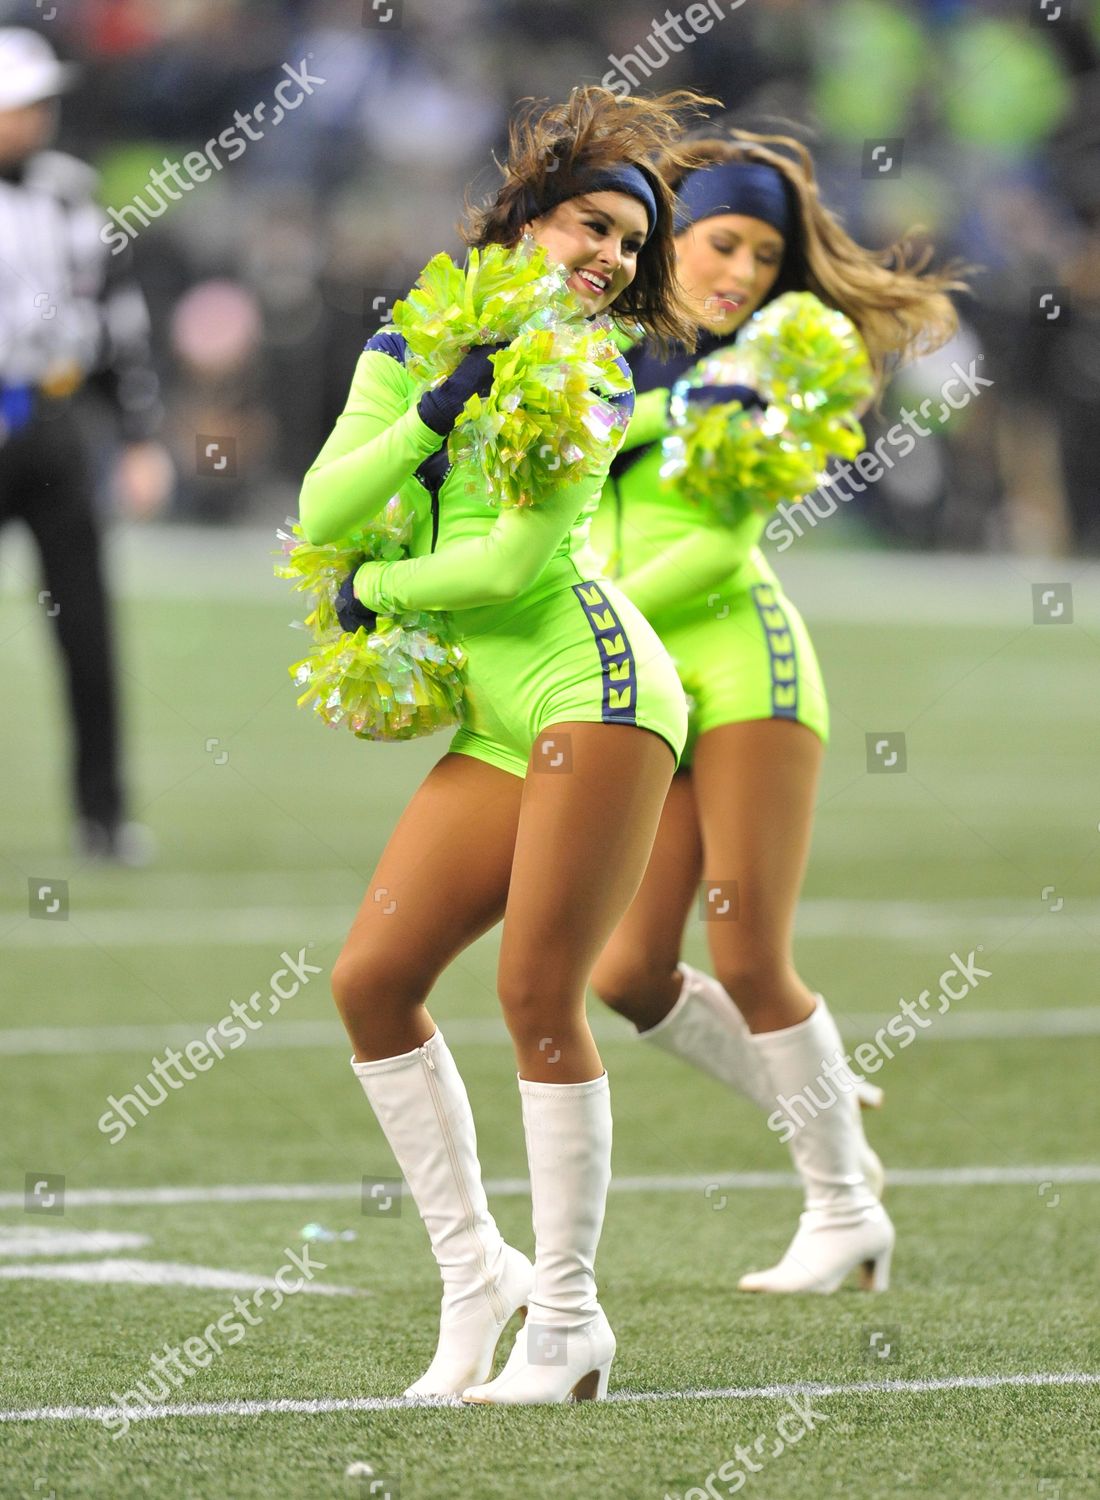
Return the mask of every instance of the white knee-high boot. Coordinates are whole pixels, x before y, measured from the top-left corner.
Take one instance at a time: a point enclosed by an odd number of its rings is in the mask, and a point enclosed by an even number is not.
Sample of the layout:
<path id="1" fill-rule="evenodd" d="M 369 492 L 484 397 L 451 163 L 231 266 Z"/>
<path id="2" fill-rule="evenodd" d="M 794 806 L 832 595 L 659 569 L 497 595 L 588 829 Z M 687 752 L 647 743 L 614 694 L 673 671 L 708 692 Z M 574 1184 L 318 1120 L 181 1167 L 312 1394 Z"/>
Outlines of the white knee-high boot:
<path id="1" fill-rule="evenodd" d="M 387 1139 L 427 1229 L 444 1285 L 437 1351 L 426 1373 L 404 1392 L 409 1396 L 459 1395 L 469 1384 L 488 1378 L 499 1337 L 512 1315 L 528 1301 L 534 1272 L 526 1256 L 505 1243 L 487 1205 L 477 1153 L 474 1123 L 464 1084 L 439 1030 L 420 1048 L 385 1060 L 351 1063 Z"/>
<path id="2" fill-rule="evenodd" d="M 644 1041 L 702 1069 L 768 1113 L 777 1107 L 767 1070 L 761 1065 L 761 1056 L 753 1044 L 753 1036 L 733 1000 L 717 979 L 681 962 L 682 988 L 673 1009 L 655 1026 L 638 1034 Z M 881 1197 L 884 1184 L 882 1163 L 867 1141 L 857 1109 L 856 1126 L 860 1139 L 861 1167 L 876 1196 Z M 876 1108 L 881 1102 L 881 1090 L 856 1078 L 856 1098 L 867 1107 Z M 810 1194 L 810 1183 L 802 1179 L 807 1201 Z M 826 1005 L 822 995 L 815 996 L 819 1007 Z"/>
<path id="3" fill-rule="evenodd" d="M 853 1077 L 843 1061 L 844 1051 L 838 1029 L 821 998 L 805 1022 L 774 1032 L 752 1034 L 750 1040 L 781 1118 L 792 1131 L 788 1144 L 806 1190 L 806 1204 L 796 1235 L 781 1261 L 771 1269 L 742 1277 L 740 1290 L 763 1292 L 833 1292 L 851 1271 L 860 1267 L 866 1289 L 887 1290 L 894 1239 L 894 1227 L 867 1179 L 862 1160 L 862 1139 Z"/>
<path id="4" fill-rule="evenodd" d="M 550 1084 L 519 1080 L 532 1193 L 532 1213 L 536 1244 L 534 1286 L 528 1304 L 528 1320 L 517 1336 L 505 1368 L 495 1380 L 464 1391 L 464 1400 L 475 1404 L 545 1404 L 605 1397 L 616 1341 L 595 1294 L 594 1260 L 602 1228 L 610 1176 L 612 1127 L 607 1075 L 580 1084 Z"/>
<path id="5" fill-rule="evenodd" d="M 769 1112 L 775 1104 L 749 1040 L 752 1035 L 734 1001 L 717 979 L 682 962 L 677 966 L 682 976 L 681 991 L 671 1011 L 656 1025 L 639 1034 L 641 1039 L 704 1069 L 747 1099 Z M 883 1098 L 882 1090 L 855 1074 L 857 1102 L 865 1109 L 880 1109 Z M 824 1003 L 822 995 L 815 995 L 817 1002 Z"/>
<path id="6" fill-rule="evenodd" d="M 767 1080 L 750 1045 L 750 1033 L 736 1005 L 717 979 L 681 962 L 678 966 L 682 979 L 680 992 L 672 1009 L 657 1025 L 639 1033 L 640 1039 L 704 1070 L 762 1109 L 769 1110 L 774 1107 Z"/>

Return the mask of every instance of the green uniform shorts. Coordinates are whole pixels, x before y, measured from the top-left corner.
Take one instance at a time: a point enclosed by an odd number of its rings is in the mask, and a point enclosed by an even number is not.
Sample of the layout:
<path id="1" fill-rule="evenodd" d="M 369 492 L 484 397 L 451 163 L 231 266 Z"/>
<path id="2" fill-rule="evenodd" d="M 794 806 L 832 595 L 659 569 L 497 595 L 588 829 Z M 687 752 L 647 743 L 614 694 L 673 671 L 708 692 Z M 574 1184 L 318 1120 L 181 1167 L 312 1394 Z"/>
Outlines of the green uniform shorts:
<path id="1" fill-rule="evenodd" d="M 649 730 L 666 740 L 678 761 L 687 738 L 687 703 L 675 666 L 650 623 L 612 582 L 599 579 L 568 582 L 517 610 L 494 611 L 494 623 L 458 635 L 468 655 L 465 721 L 450 744 L 450 751 L 471 755 L 518 776 L 526 776 L 534 743 L 546 727 L 565 722 L 625 723 Z M 542 742 L 548 758 L 567 754 L 567 748 Z"/>
<path id="2" fill-rule="evenodd" d="M 821 669 L 808 632 L 799 612 L 775 583 L 760 581 L 734 593 L 712 596 L 713 604 L 706 614 L 658 630 L 676 665 L 689 701 L 689 739 L 683 761 L 688 762 L 698 735 L 726 724 L 775 718 L 788 719 L 804 724 L 827 743 L 829 730 L 829 711 Z"/>

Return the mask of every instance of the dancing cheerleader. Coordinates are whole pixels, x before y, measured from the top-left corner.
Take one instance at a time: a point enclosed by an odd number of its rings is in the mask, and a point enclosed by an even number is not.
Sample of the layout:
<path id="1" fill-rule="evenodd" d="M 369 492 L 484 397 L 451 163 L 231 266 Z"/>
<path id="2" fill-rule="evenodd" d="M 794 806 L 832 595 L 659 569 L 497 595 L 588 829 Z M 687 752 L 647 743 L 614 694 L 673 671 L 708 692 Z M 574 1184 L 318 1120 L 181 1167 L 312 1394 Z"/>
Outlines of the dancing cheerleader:
<path id="1" fill-rule="evenodd" d="M 656 628 L 694 701 L 690 745 L 666 801 L 650 865 L 638 895 L 596 965 L 595 993 L 634 1024 L 643 1039 L 708 1072 L 767 1111 L 790 1149 L 804 1188 L 805 1206 L 796 1235 L 776 1267 L 741 1278 L 742 1291 L 831 1293 L 857 1267 L 866 1286 L 886 1290 L 895 1231 L 880 1201 L 882 1168 L 864 1138 L 856 1092 L 875 1093 L 846 1067 L 840 1034 L 822 996 L 811 992 L 793 966 L 791 929 L 808 853 L 819 771 L 828 732 L 828 708 L 820 668 L 805 625 L 757 546 L 767 516 L 748 508 L 729 526 L 710 518 L 661 477 L 663 437 L 670 433 L 669 391 L 697 359 L 731 344 L 757 309 L 786 292 L 808 292 L 850 318 L 862 337 L 878 385 L 900 360 L 942 345 L 957 325 L 947 292 L 963 284 L 908 261 L 904 245 L 878 255 L 856 244 L 819 200 L 812 158 L 795 140 L 737 131 L 691 143 L 689 167 L 668 158 L 657 165 L 678 195 L 677 271 L 701 332 L 698 352 L 666 358 L 643 341 L 629 353 L 637 392 L 635 413 L 596 522 L 592 541 L 613 559 L 611 575 Z M 714 978 L 679 961 L 684 928 L 701 882 L 713 906 L 706 926 Z M 763 404 L 751 388 L 703 385 L 687 393 L 690 401 Z"/>
<path id="2" fill-rule="evenodd" d="M 332 542 L 380 511 L 396 490 L 418 511 L 410 559 L 362 564 L 343 593 L 346 627 L 405 610 L 445 611 L 467 656 L 463 726 L 399 819 L 332 974 L 333 993 L 354 1047 L 353 1066 L 426 1225 L 444 1286 L 435 1358 L 406 1394 L 490 1403 L 539 1404 L 604 1396 L 616 1341 L 597 1299 L 593 1268 L 610 1176 L 611 1116 L 608 1081 L 585 1017 L 585 991 L 593 965 L 639 887 L 686 730 L 685 699 L 672 662 L 640 611 L 601 576 L 586 541 L 611 457 L 517 509 L 496 510 L 473 468 L 449 468 L 445 444 L 471 394 L 489 391 L 491 350 L 474 347 L 450 377 L 416 398 L 404 337 L 383 330 L 361 355 L 346 408 L 303 485 L 299 520 L 309 544 Z M 672 154 L 686 113 L 703 101 L 681 92 L 647 102 L 585 87 L 558 108 L 529 107 L 513 124 L 503 183 L 490 205 L 472 212 L 465 239 L 473 246 L 514 246 L 528 236 L 563 268 L 587 318 L 613 309 L 663 344 L 695 338 L 675 281 L 673 194 L 645 162 L 656 153 Z M 515 1049 L 532 1192 L 535 1262 L 504 1242 L 486 1202 L 467 1091 L 425 1002 L 449 963 L 504 917 L 497 989 Z M 514 1312 L 528 1311 L 502 1373 L 489 1381 L 497 1339 Z"/>

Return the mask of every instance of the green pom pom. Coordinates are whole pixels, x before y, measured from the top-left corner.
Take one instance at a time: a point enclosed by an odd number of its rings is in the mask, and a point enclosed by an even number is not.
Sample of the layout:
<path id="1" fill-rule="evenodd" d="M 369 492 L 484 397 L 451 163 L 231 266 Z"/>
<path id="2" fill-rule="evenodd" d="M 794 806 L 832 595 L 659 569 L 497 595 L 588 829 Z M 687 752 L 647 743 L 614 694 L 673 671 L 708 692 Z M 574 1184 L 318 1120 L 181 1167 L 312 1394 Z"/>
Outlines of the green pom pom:
<path id="1" fill-rule="evenodd" d="M 418 390 L 426 390 L 453 372 L 471 346 L 499 343 L 509 346 L 492 356 L 494 382 L 488 398 L 471 397 L 455 425 L 448 448 L 452 464 L 480 475 L 493 506 L 525 506 L 599 462 L 607 467 L 625 436 L 626 419 L 603 398 L 631 390 L 630 378 L 619 366 L 614 327 L 608 320 L 586 321 L 580 299 L 568 288 L 565 268 L 550 264 L 545 248 L 525 241 L 512 250 L 496 245 L 472 252 L 463 271 L 446 254 L 435 257 L 423 271 L 409 297 L 394 306 L 394 324 L 410 348 L 406 366 Z"/>
<path id="2" fill-rule="evenodd" d="M 752 383 L 768 403 L 785 410 L 788 429 L 802 441 L 844 458 L 854 458 L 862 449 L 864 434 L 855 414 L 873 395 L 874 381 L 868 355 L 856 327 L 844 313 L 826 306 L 811 292 L 792 292 L 780 297 L 753 315 L 737 344 L 757 374 Z"/>
<path id="3" fill-rule="evenodd" d="M 449 452 L 453 464 L 474 467 L 484 479 L 491 505 L 509 508 L 533 504 L 559 484 L 573 482 L 594 465 L 608 467 L 624 438 L 629 415 L 603 398 L 631 390 L 631 378 L 620 365 L 609 322 L 598 320 L 591 322 L 560 323 L 549 329 L 525 331 L 493 358 L 495 380 L 488 398 L 471 397 L 450 439 Z"/>
<path id="4" fill-rule="evenodd" d="M 311 595 L 313 607 L 305 622 L 306 627 L 320 637 L 339 629 L 335 606 L 336 595 L 350 572 L 366 560 L 394 560 L 407 556 L 413 521 L 398 496 L 394 496 L 376 519 L 336 543 L 316 546 L 308 542 L 297 522 L 288 519 L 288 530 L 280 529 L 276 534 L 283 547 L 274 571 L 277 577 L 292 581 L 295 592 Z"/>
<path id="5" fill-rule="evenodd" d="M 527 327 L 544 327 L 581 315 L 581 304 L 566 284 L 564 268 L 550 264 L 545 249 L 525 241 L 512 250 L 499 245 L 471 250 L 464 270 L 444 252 L 434 257 L 422 272 L 409 296 L 393 306 L 393 325 L 404 337 L 410 353 L 405 366 L 417 388 L 424 391 L 452 373 L 472 346 L 511 342 Z"/>
<path id="6" fill-rule="evenodd" d="M 693 415 L 681 433 L 665 440 L 662 477 L 674 480 L 680 494 L 728 528 L 738 525 L 750 510 L 769 511 L 783 501 L 792 501 L 813 490 L 823 478 L 824 456 L 819 450 L 796 443 L 785 432 L 767 424 L 767 414 L 745 412 L 738 402 L 708 407 Z"/>
<path id="7" fill-rule="evenodd" d="M 336 615 L 336 595 L 350 572 L 366 560 L 392 560 L 407 556 L 413 518 L 395 495 L 376 519 L 336 543 L 319 546 L 307 543 L 297 522 L 277 533 L 283 547 L 275 576 L 292 581 L 296 592 L 308 594 L 313 605 L 304 623 L 314 640 L 310 653 L 288 669 L 300 689 L 299 706 L 310 704 L 324 723 L 332 727 L 347 726 L 360 738 L 381 741 L 408 740 L 461 723 L 465 654 L 452 639 L 444 616 L 419 613 L 380 618 L 375 629 L 344 633 Z"/>
<path id="8" fill-rule="evenodd" d="M 361 628 L 352 635 L 339 632 L 316 645 L 310 655 L 289 669 L 297 685 L 304 689 L 298 699 L 298 706 L 310 705 L 328 727 L 347 726 L 358 738 L 388 742 L 403 741 L 428 735 L 461 722 L 466 654 L 456 643 L 448 639 L 439 616 L 420 613 L 380 618 L 373 632 Z"/>
<path id="9" fill-rule="evenodd" d="M 705 357 L 674 387 L 669 407 L 675 430 L 664 442 L 663 478 L 675 483 L 680 493 L 727 527 L 738 524 L 750 510 L 769 511 L 782 502 L 796 501 L 822 483 L 830 455 L 852 460 L 864 447 L 864 434 L 855 412 L 873 395 L 873 376 L 866 350 L 852 322 L 843 314 L 825 306 L 811 293 L 788 293 L 752 317 L 737 343 Z M 746 411 L 739 401 L 708 406 L 689 404 L 686 393 L 694 386 L 749 385 L 768 402 L 767 412 Z"/>

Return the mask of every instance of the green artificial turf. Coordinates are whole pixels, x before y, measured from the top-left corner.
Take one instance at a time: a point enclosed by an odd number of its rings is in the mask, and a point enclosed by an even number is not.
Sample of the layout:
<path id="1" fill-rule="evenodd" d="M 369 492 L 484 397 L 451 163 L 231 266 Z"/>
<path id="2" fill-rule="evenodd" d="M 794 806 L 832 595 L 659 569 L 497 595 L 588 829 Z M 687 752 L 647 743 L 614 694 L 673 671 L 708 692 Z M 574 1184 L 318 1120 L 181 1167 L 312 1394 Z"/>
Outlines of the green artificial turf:
<path id="1" fill-rule="evenodd" d="M 393 1397 L 424 1367 L 433 1347 L 438 1285 L 424 1233 L 411 1202 L 388 1219 L 361 1213 L 359 1179 L 394 1175 L 393 1161 L 353 1078 L 322 972 L 245 1044 L 138 1122 L 117 1146 L 96 1127 L 108 1099 L 140 1083 L 171 1034 L 200 1035 L 300 949 L 327 972 L 402 803 L 446 742 L 373 748 L 325 731 L 293 707 L 287 601 L 257 581 L 239 595 L 126 597 L 120 607 L 135 809 L 161 842 L 157 864 L 141 873 L 82 866 L 67 850 L 63 736 L 44 619 L 17 582 L 0 600 L 6 700 L 0 747 L 9 774 L 0 786 L 0 1063 L 3 1069 L 0 1192 L 22 1196 L 26 1173 L 64 1174 L 67 1190 L 270 1184 L 336 1185 L 342 1195 L 292 1201 L 67 1205 L 59 1217 L 0 1207 L 0 1231 L 89 1229 L 149 1236 L 131 1256 L 272 1277 L 311 1220 L 357 1237 L 314 1246 L 325 1279 L 358 1295 L 292 1297 L 172 1398 L 193 1403 Z M 1095 1307 L 1100 1184 L 1092 1180 L 892 1186 L 887 1199 L 899 1236 L 889 1294 L 757 1299 L 735 1293 L 737 1276 L 780 1255 L 799 1210 L 795 1187 L 717 1186 L 723 1173 L 786 1170 L 785 1154 L 750 1106 L 636 1041 L 614 1016 L 594 1015 L 614 1090 L 616 1177 L 598 1264 L 601 1296 L 620 1342 L 609 1403 L 551 1410 L 403 1409 L 167 1417 L 135 1424 L 117 1441 L 92 1420 L 0 1422 L 0 1494 L 16 1496 L 455 1497 L 641 1500 L 691 1492 L 758 1436 L 768 1451 L 787 1398 L 751 1392 L 785 1384 L 874 1382 L 875 1391 L 815 1396 L 816 1429 L 744 1480 L 743 1493 L 765 1497 L 996 1496 L 1064 1500 L 1097 1493 L 1100 1386 L 890 1390 L 884 1382 L 1100 1371 Z M 796 595 L 811 625 L 831 689 L 835 733 L 823 782 L 797 958 L 855 1041 L 936 980 L 953 954 L 979 950 L 990 977 L 881 1070 L 888 1105 L 867 1127 L 889 1170 L 1092 1166 L 1097 1160 L 1096 948 L 1100 942 L 1100 809 L 1095 790 L 1095 708 L 1100 636 L 1079 582 L 1076 626 L 1034 627 L 1025 580 L 1019 610 L 954 620 L 958 577 L 898 572 L 906 623 L 865 619 L 856 599 L 861 569 L 882 583 L 892 564 L 864 555 L 847 565 L 852 619 L 830 590 L 841 564 Z M 153 1353 L 205 1328 L 232 1304 L 226 1289 L 3 1279 L 3 1270 L 32 1257 L 0 1253 L 0 1411 L 99 1404 L 140 1379 Z M 469 1085 L 496 1212 L 506 1236 L 532 1248 L 515 1072 L 494 995 L 496 935 L 489 935 L 444 977 L 434 1006 Z M 907 772 L 868 774 L 865 735 L 905 732 Z M 28 880 L 69 882 L 67 922 L 28 917 Z M 705 962 L 705 925 L 692 922 L 687 954 Z M 310 1045 L 279 1045 L 302 1022 L 318 1028 Z M 1019 1021 L 1023 1034 L 997 1038 L 999 1016 Z M 1043 1022 L 1077 1012 L 1079 1034 Z M 345 1478 L 353 1461 L 370 1463 L 374 1478 Z"/>

